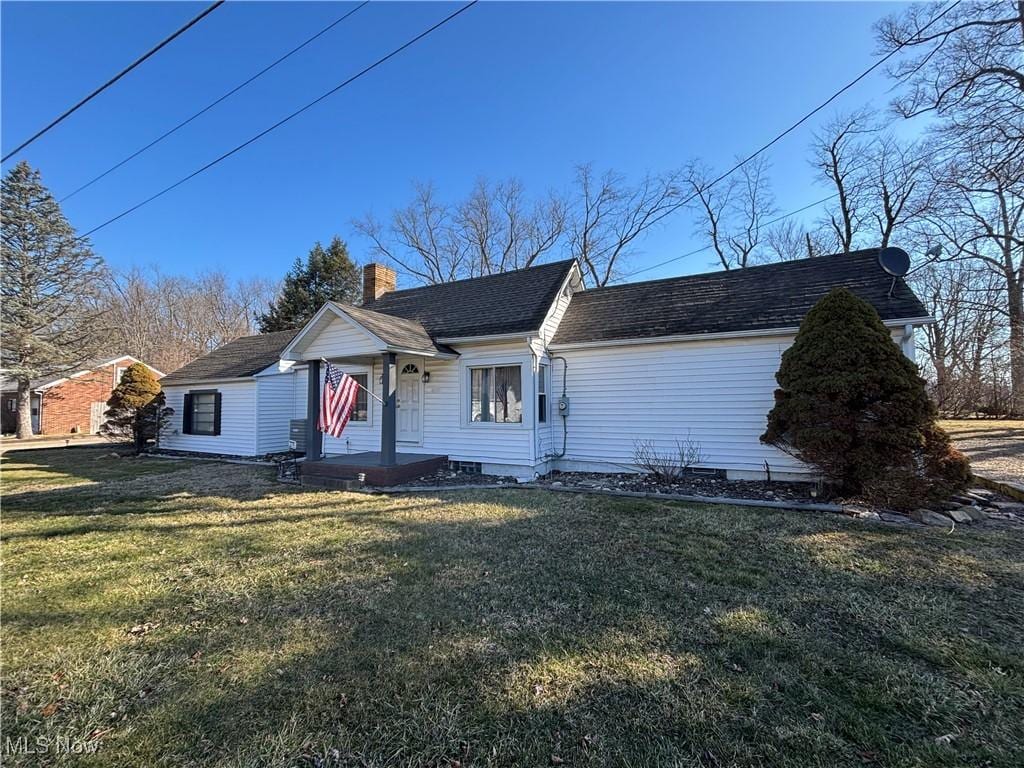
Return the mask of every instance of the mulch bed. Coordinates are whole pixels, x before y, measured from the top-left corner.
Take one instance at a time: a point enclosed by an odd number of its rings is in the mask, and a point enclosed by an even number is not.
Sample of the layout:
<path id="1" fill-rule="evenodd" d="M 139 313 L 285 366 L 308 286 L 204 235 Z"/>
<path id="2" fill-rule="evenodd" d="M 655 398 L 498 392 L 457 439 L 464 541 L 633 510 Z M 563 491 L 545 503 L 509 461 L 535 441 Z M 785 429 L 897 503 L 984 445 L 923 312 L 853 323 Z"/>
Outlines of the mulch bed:
<path id="1" fill-rule="evenodd" d="M 631 473 L 568 473 L 554 472 L 536 482 L 558 486 L 590 488 L 597 490 L 620 490 L 637 492 L 704 496 L 768 501 L 793 501 L 810 503 L 822 500 L 814 495 L 815 485 L 811 483 L 728 480 L 709 476 L 691 475 L 673 482 L 661 482 L 651 475 Z"/>
<path id="2" fill-rule="evenodd" d="M 595 473 L 562 473 L 556 471 L 531 483 L 559 487 L 573 487 L 596 490 L 614 490 L 649 493 L 693 495 L 771 501 L 789 501 L 810 502 L 819 501 L 813 495 L 814 485 L 809 483 L 746 481 L 727 480 L 710 477 L 693 476 L 673 483 L 659 482 L 651 476 L 632 473 L 611 474 Z M 446 470 L 441 470 L 402 485 L 413 487 L 461 486 L 470 485 L 488 486 L 517 485 L 516 477 L 498 476 Z"/>

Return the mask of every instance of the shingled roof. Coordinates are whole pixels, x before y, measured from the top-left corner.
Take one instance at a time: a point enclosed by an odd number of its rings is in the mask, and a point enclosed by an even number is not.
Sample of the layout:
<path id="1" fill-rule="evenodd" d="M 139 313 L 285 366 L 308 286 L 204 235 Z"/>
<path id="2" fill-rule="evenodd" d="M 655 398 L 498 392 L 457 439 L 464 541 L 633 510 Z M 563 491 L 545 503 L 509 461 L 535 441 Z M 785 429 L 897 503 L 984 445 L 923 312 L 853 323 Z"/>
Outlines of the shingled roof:
<path id="1" fill-rule="evenodd" d="M 161 385 L 195 381 L 243 378 L 250 376 L 277 362 L 282 351 L 296 334 L 295 330 L 277 332 L 243 337 L 234 340 L 170 373 L 161 380 Z"/>
<path id="2" fill-rule="evenodd" d="M 418 321 L 433 339 L 526 333 L 539 329 L 574 261 L 566 260 L 511 272 L 386 293 L 375 301 L 365 305 L 365 309 Z"/>
<path id="3" fill-rule="evenodd" d="M 371 333 L 392 347 L 397 347 L 408 351 L 429 353 L 436 352 L 456 354 L 449 346 L 435 344 L 420 322 L 359 307 L 332 302 L 335 306 L 354 320 Z"/>
<path id="4" fill-rule="evenodd" d="M 847 253 L 726 271 L 592 289 L 575 294 L 551 343 L 568 344 L 681 335 L 697 335 L 797 327 L 810 308 L 834 287 L 843 286 L 870 303 L 884 320 L 927 317 L 928 312 L 902 279 L 897 279 L 890 295 L 893 280 L 877 263 L 878 248 Z"/>

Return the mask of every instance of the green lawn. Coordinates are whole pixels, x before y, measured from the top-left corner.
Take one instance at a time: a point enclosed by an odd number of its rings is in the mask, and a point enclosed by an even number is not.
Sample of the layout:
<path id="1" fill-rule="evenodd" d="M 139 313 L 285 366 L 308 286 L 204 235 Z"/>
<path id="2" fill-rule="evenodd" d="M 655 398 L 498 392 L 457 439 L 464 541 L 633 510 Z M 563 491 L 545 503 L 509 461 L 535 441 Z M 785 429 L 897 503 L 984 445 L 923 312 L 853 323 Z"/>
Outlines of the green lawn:
<path id="1" fill-rule="evenodd" d="M 2 720 L 4 749 L 21 737 L 82 740 L 72 765 L 360 766 L 619 765 L 1020 766 L 1024 761 L 1024 568 L 1020 535 L 1006 532 L 890 529 L 828 515 L 630 501 L 534 491 L 492 490 L 387 497 L 307 492 L 274 484 L 263 469 L 234 465 L 108 458 L 84 448 L 3 456 Z M 50 755 L 4 755 L 4 766 L 55 763 Z"/>

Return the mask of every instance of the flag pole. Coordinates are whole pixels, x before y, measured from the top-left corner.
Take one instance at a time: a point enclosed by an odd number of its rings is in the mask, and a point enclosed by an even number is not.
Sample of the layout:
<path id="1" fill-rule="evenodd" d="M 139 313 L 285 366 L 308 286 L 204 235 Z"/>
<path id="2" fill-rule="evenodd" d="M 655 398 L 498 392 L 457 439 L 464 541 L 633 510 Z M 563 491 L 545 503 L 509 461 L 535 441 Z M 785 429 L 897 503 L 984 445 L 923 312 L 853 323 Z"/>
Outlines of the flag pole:
<path id="1" fill-rule="evenodd" d="M 356 382 L 357 387 L 363 390 L 370 396 L 377 400 L 383 407 L 384 403 L 382 398 L 376 394 L 366 387 Z M 322 357 L 321 357 L 319 361 L 326 364 L 330 364 L 329 361 Z M 370 377 L 372 377 L 372 366 L 371 368 Z"/>

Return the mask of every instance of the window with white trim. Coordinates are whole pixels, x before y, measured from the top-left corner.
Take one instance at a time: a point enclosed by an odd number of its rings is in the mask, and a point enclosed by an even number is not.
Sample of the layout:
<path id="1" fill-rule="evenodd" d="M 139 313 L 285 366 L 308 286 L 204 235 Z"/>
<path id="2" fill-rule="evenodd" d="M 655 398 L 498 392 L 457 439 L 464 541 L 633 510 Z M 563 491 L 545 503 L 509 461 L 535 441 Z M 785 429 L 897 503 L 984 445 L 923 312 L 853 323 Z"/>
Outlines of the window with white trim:
<path id="1" fill-rule="evenodd" d="M 469 413 L 471 422 L 510 423 L 522 423 L 522 409 L 521 365 L 508 366 L 474 367 L 469 369 L 470 408 Z"/>
<path id="2" fill-rule="evenodd" d="M 368 397 L 366 389 L 368 386 L 368 375 L 364 373 L 350 375 L 359 386 L 357 392 L 356 401 L 350 417 L 350 422 L 368 422 Z"/>
<path id="3" fill-rule="evenodd" d="M 540 364 L 538 368 L 537 387 L 537 422 L 546 424 L 548 415 L 548 396 L 547 392 L 548 374 L 548 366 L 545 364 Z"/>

